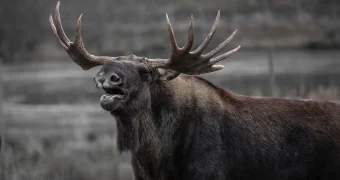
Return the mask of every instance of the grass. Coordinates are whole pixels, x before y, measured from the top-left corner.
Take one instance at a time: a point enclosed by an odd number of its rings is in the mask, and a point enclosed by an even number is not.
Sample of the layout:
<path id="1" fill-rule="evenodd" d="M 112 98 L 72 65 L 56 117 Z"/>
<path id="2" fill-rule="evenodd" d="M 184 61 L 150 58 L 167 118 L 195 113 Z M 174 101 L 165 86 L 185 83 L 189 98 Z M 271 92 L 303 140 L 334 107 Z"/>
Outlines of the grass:
<path id="1" fill-rule="evenodd" d="M 119 154 L 116 149 L 115 136 L 115 124 L 113 119 L 108 115 L 101 113 L 100 108 L 93 105 L 43 105 L 31 105 L 5 104 L 6 120 L 6 128 L 3 134 L 5 139 L 0 156 L 0 179 L 9 180 L 68 180 L 84 180 L 101 179 L 105 180 L 118 179 L 132 179 L 131 168 L 129 163 L 130 159 L 129 154 Z M 85 120 L 94 118 L 94 121 Z"/>
<path id="2" fill-rule="evenodd" d="M 32 180 L 67 180 L 65 179 L 74 180 L 81 180 L 102 179 L 106 180 L 113 179 L 117 179 L 119 174 L 116 172 L 120 160 L 114 156 L 114 150 L 105 145 L 106 146 L 97 146 L 96 149 L 90 149 L 66 150 L 61 147 L 57 148 L 52 151 L 46 150 L 40 142 L 31 142 L 28 144 L 20 146 L 25 147 L 20 150 L 9 146 L 0 156 L 1 161 L 0 164 L 0 178 L 6 180 L 25 180 L 23 179 Z"/>

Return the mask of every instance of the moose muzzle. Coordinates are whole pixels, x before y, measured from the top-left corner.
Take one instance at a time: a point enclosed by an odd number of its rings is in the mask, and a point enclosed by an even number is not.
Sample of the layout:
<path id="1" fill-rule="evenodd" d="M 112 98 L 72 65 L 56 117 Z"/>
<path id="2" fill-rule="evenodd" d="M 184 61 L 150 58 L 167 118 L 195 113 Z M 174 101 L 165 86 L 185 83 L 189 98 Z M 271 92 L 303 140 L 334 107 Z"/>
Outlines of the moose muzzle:
<path id="1" fill-rule="evenodd" d="M 93 77 L 93 79 L 97 88 L 101 88 L 107 93 L 100 97 L 100 102 L 103 109 L 108 111 L 112 111 L 118 108 L 119 106 L 125 98 L 127 93 L 126 92 L 122 87 L 123 83 L 124 84 L 122 80 L 117 74 L 113 73 L 109 75 L 106 74 L 102 72 L 99 73 Z"/>

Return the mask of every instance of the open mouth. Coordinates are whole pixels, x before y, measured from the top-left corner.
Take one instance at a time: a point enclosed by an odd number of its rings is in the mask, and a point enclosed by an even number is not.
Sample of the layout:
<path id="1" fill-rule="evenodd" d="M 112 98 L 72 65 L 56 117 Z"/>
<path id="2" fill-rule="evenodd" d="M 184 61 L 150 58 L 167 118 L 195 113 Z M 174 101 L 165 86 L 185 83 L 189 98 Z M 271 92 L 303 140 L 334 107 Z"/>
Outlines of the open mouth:
<path id="1" fill-rule="evenodd" d="M 114 98 L 123 99 L 125 95 L 124 91 L 120 88 L 104 88 L 104 89 L 106 93 L 104 96 L 110 97 Z"/>
<path id="2" fill-rule="evenodd" d="M 100 101 L 102 108 L 108 111 L 112 111 L 116 109 L 120 103 L 124 98 L 125 96 L 125 92 L 120 88 L 106 88 L 104 89 L 106 93 L 100 99 Z"/>

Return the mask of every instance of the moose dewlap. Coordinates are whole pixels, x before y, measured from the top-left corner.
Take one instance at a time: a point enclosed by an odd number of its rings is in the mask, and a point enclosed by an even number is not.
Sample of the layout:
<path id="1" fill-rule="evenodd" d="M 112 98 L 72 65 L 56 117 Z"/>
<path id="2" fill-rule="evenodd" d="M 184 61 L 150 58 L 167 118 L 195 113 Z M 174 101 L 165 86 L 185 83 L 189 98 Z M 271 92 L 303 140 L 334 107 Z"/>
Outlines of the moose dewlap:
<path id="1" fill-rule="evenodd" d="M 171 47 L 171 56 L 166 59 L 152 59 L 133 55 L 127 56 L 112 57 L 91 55 L 86 50 L 83 43 L 81 33 L 81 15 L 77 24 L 75 41 L 71 42 L 65 34 L 61 24 L 58 1 L 54 21 L 50 15 L 50 24 L 53 32 L 73 61 L 85 70 L 89 69 L 95 66 L 102 65 L 101 69 L 93 78 L 97 87 L 105 90 L 105 94 L 100 99 L 101 106 L 115 117 L 117 125 L 117 146 L 120 151 L 129 151 L 132 155 L 132 163 L 136 179 L 141 180 L 161 180 L 216 179 L 220 180 L 229 179 L 340 179 L 340 105 L 329 102 L 306 100 L 289 100 L 274 98 L 258 98 L 239 95 L 225 90 L 196 75 L 213 72 L 224 68 L 220 65 L 215 64 L 235 53 L 240 47 L 220 55 L 216 55 L 233 39 L 236 31 L 216 48 L 207 53 L 203 53 L 214 35 L 220 16 L 219 12 L 209 34 L 196 50 L 191 50 L 194 37 L 193 16 L 190 20 L 188 41 L 182 48 L 178 47 L 173 30 L 168 17 L 166 16 Z"/>

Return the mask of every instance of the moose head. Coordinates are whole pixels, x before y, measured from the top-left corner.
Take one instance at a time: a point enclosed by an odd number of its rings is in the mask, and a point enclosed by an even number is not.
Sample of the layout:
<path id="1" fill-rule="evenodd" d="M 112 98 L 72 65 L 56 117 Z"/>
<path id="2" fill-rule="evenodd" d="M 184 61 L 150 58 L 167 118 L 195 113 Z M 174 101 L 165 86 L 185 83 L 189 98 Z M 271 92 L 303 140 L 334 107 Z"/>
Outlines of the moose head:
<path id="1" fill-rule="evenodd" d="M 191 50 L 193 45 L 194 37 L 193 15 L 190 19 L 189 32 L 188 40 L 185 45 L 181 48 L 177 45 L 173 29 L 166 13 L 166 17 L 171 47 L 171 56 L 167 59 L 151 59 L 143 57 L 139 57 L 134 55 L 114 57 L 100 56 L 91 55 L 86 51 L 81 34 L 81 27 L 82 15 L 79 17 L 76 29 L 75 41 L 71 42 L 64 32 L 60 17 L 59 9 L 60 3 L 58 2 L 55 12 L 55 24 L 51 15 L 49 19 L 51 27 L 55 35 L 71 58 L 76 63 L 85 70 L 89 69 L 96 66 L 102 65 L 101 69 L 93 78 L 97 87 L 105 90 L 106 94 L 101 97 L 100 101 L 103 108 L 108 111 L 114 111 L 118 109 L 125 109 L 130 108 L 132 104 L 138 104 L 141 108 L 140 102 L 146 105 L 150 104 L 150 86 L 160 81 L 170 81 L 177 77 L 180 73 L 191 75 L 196 75 L 213 72 L 223 69 L 223 65 L 214 65 L 222 60 L 227 58 L 239 50 L 240 46 L 226 53 L 216 56 L 234 37 L 237 30 L 229 37 L 217 47 L 211 51 L 205 54 L 202 52 L 206 49 L 214 34 L 220 19 L 220 14 L 219 10 L 216 19 L 208 35 L 196 50 Z"/>

